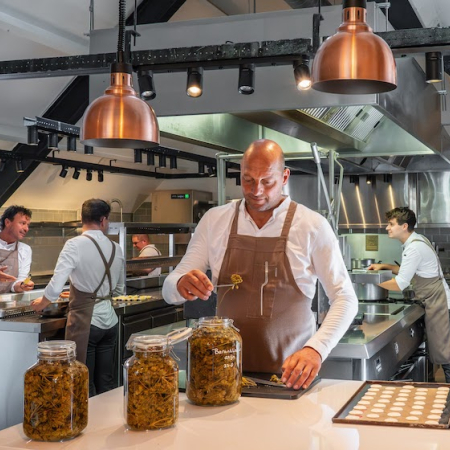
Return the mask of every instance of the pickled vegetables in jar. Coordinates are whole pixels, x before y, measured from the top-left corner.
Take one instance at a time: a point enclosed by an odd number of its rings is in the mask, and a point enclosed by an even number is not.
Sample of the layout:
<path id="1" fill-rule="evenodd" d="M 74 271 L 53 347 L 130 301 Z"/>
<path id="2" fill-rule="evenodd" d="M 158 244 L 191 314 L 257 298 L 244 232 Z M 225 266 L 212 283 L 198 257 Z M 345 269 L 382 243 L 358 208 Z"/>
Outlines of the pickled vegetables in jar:
<path id="1" fill-rule="evenodd" d="M 79 435 L 88 424 L 88 370 L 86 366 L 75 359 L 76 355 L 76 342 L 65 340 L 58 341 L 47 341 L 38 343 L 38 362 L 26 371 L 24 378 L 24 412 L 23 429 L 26 436 L 32 440 L 51 442 L 71 439 Z"/>
<path id="2" fill-rule="evenodd" d="M 242 362 L 242 339 L 238 331 L 233 325 L 233 319 L 214 317 L 203 317 L 197 322 L 196 327 L 188 341 L 188 363 L 186 387 L 186 394 L 189 400 L 197 405 L 208 406 L 216 406 L 227 405 L 238 401 L 241 394 Z"/>

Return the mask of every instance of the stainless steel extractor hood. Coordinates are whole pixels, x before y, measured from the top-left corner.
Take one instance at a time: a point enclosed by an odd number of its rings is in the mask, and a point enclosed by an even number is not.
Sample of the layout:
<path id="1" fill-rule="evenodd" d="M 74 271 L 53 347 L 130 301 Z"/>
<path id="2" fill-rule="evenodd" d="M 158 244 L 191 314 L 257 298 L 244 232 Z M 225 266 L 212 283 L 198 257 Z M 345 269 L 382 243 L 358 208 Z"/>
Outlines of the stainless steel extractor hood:
<path id="1" fill-rule="evenodd" d="M 336 150 L 343 157 L 360 157 L 433 154 L 441 152 L 441 114 L 439 94 L 434 87 L 426 83 L 424 72 L 413 57 L 397 59 L 398 75 L 398 88 L 388 93 L 368 95 L 345 96 L 345 105 L 343 105 L 343 95 L 325 94 L 311 90 L 298 97 L 298 108 L 294 110 L 258 111 L 236 114 L 241 118 L 278 131 L 307 142 L 316 141 L 321 148 Z"/>

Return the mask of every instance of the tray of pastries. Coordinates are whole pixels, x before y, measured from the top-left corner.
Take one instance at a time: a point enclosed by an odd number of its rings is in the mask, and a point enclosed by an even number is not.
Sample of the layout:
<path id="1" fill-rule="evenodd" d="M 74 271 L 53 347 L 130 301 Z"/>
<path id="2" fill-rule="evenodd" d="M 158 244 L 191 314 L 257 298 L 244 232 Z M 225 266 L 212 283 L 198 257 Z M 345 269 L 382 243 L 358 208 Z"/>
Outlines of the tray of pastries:
<path id="1" fill-rule="evenodd" d="M 339 411 L 331 420 L 335 423 L 413 427 L 427 428 L 448 429 L 450 415 L 449 410 L 450 384 L 392 381 L 365 381 L 361 387 Z"/>
<path id="2" fill-rule="evenodd" d="M 148 295 L 121 295 L 119 296 L 113 297 L 113 301 L 122 302 L 138 302 L 147 301 L 152 299 L 152 296 Z"/>

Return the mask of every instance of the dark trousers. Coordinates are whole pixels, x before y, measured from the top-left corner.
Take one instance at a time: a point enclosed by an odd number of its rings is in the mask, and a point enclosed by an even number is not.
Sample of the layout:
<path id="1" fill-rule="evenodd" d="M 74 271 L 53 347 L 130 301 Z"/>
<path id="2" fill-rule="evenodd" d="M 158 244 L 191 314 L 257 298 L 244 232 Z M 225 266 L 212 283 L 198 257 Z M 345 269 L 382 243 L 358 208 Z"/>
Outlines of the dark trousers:
<path id="1" fill-rule="evenodd" d="M 109 329 L 102 329 L 95 326 L 91 325 L 89 339 L 86 364 L 89 370 L 89 396 L 91 397 L 116 388 L 117 384 L 114 379 L 114 367 L 116 356 L 116 344 L 118 332 L 118 324 Z"/>

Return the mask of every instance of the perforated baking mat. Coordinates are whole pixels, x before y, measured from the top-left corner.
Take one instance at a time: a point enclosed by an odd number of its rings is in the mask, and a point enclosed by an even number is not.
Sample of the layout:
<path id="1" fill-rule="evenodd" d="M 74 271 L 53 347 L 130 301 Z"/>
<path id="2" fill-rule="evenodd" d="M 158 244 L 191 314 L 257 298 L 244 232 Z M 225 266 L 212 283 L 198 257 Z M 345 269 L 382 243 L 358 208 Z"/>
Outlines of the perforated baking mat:
<path id="1" fill-rule="evenodd" d="M 390 381 L 365 381 L 361 387 L 339 411 L 331 420 L 335 423 L 413 427 L 444 429 L 448 429 L 450 415 L 449 411 L 450 389 L 450 384 Z"/>

